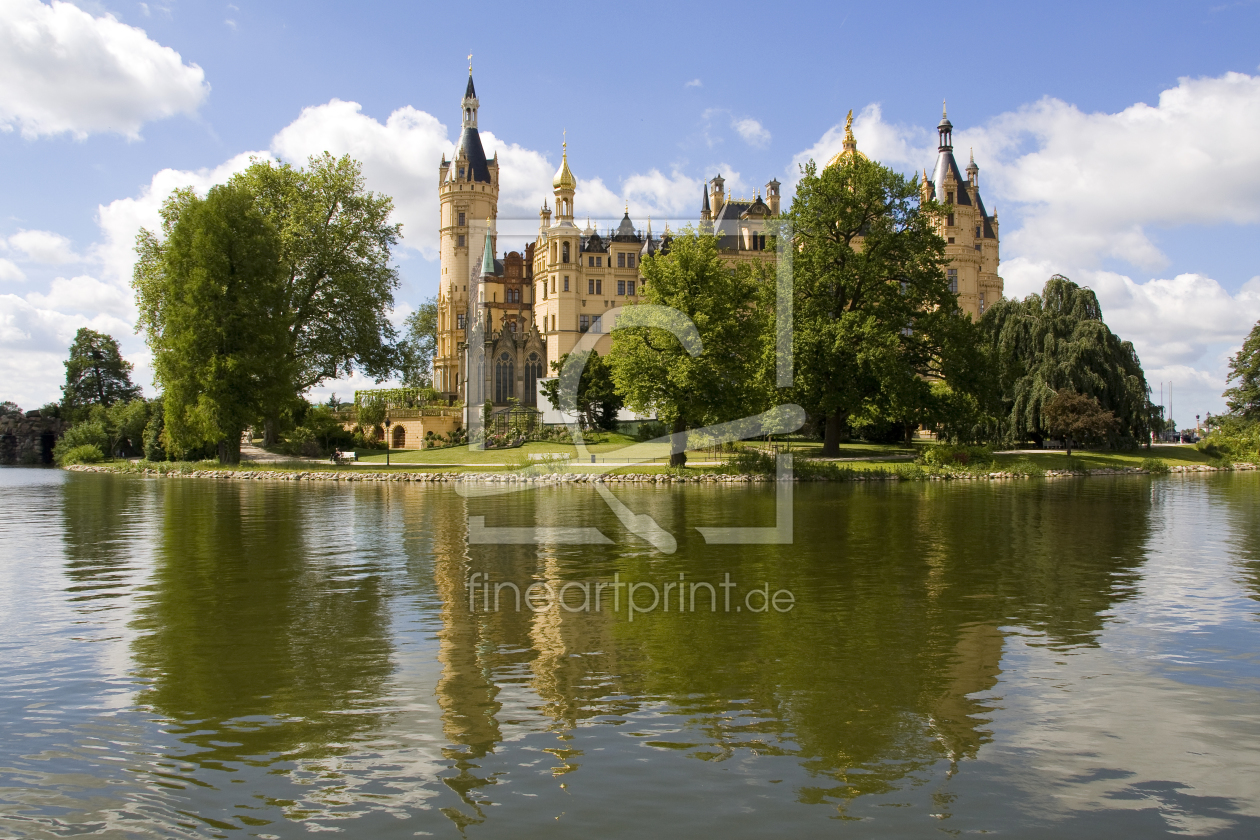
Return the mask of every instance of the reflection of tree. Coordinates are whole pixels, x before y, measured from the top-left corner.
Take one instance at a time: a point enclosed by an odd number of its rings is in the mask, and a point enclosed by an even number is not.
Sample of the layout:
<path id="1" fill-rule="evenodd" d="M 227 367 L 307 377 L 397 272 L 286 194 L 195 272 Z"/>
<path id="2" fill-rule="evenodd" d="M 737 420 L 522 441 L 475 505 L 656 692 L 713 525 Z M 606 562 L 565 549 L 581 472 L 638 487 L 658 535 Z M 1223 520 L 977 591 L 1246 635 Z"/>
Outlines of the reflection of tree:
<path id="1" fill-rule="evenodd" d="M 1255 473 L 1243 474 L 1233 474 L 1207 483 L 1208 505 L 1217 508 L 1224 508 L 1229 528 L 1225 541 L 1252 599 L 1260 601 L 1260 525 L 1260 495 L 1257 491 L 1257 477 Z"/>
<path id="2" fill-rule="evenodd" d="M 595 714 L 631 713 L 648 698 L 664 698 L 693 721 L 679 745 L 701 760 L 720 760 L 746 751 L 791 754 L 819 778 L 819 785 L 797 792 L 804 801 L 845 801 L 864 793 L 891 790 L 920 767 L 974 758 L 986 740 L 984 693 L 998 685 L 1004 625 L 1024 625 L 1058 648 L 1095 644 L 1107 610 L 1128 596 L 1145 555 L 1150 503 L 1148 481 L 1097 481 L 1081 484 L 802 486 L 798 488 L 793 546 L 706 546 L 683 525 L 723 523 L 765 524 L 771 514 L 769 491 L 693 489 L 636 493 L 632 507 L 671 524 L 683 543 L 677 556 L 665 557 L 625 546 L 540 549 L 497 546 L 474 568 L 514 582 L 608 579 L 617 571 L 625 581 L 720 580 L 728 571 L 743 591 L 764 581 L 795 593 L 797 606 L 788 614 L 654 612 L 629 624 L 622 615 L 550 612 L 522 619 L 512 612 L 468 614 L 464 563 L 443 592 L 448 639 L 462 639 L 463 660 L 446 653 L 450 686 L 468 680 L 463 699 L 446 691 L 447 721 L 490 720 L 497 689 L 519 680 L 520 658 L 503 652 L 532 648 L 531 684 L 562 731 Z M 549 506 L 538 505 L 498 517 L 497 524 L 545 522 Z M 496 737 L 450 727 L 451 738 L 479 750 Z M 565 500 L 583 506 L 583 521 L 598 522 L 600 501 L 572 495 Z"/>
<path id="3" fill-rule="evenodd" d="M 123 593 L 114 589 L 125 582 L 135 562 L 136 543 L 142 541 L 141 533 L 147 518 L 147 504 L 152 495 L 146 488 L 146 484 L 132 479 L 104 475 L 69 473 L 59 489 L 66 560 L 65 572 L 70 581 L 68 589 L 84 613 L 117 606 L 116 597 Z"/>
<path id="4" fill-rule="evenodd" d="M 378 569 L 362 564 L 342 569 L 321 560 L 322 540 L 332 539 L 336 524 L 326 522 L 328 500 L 285 489 L 239 482 L 164 481 L 161 496 L 161 531 L 150 598 L 136 623 L 142 634 L 135 643 L 135 657 L 151 683 L 139 700 L 186 724 L 182 740 L 201 749 L 193 758 L 204 764 L 285 753 L 290 760 L 341 752 L 347 739 L 381 724 L 374 712 L 393 665 Z"/>

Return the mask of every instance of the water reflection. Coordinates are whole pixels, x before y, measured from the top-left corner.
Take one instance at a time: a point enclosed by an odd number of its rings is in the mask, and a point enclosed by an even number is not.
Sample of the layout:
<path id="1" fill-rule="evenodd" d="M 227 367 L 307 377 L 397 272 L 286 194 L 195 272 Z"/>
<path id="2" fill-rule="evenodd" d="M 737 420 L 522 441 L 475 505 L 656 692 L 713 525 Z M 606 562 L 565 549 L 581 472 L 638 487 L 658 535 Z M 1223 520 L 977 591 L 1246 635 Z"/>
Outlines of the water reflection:
<path id="1" fill-rule="evenodd" d="M 710 547 L 683 526 L 764 520 L 770 499 L 746 490 L 639 491 L 623 494 L 635 511 L 647 512 L 683 536 L 679 554 L 668 558 L 633 546 L 475 546 L 469 551 L 453 536 L 438 564 L 443 616 L 443 680 L 439 687 L 449 738 L 460 746 L 461 778 L 447 782 L 466 792 L 494 783 L 471 769 L 501 741 L 505 698 L 527 684 L 537 700 L 508 711 L 515 720 L 529 715 L 557 734 L 555 774 L 579 769 L 581 755 L 566 744 L 566 732 L 587 719 L 623 717 L 663 702 L 690 718 L 683 731 L 646 734 L 643 743 L 710 762 L 751 755 L 794 755 L 820 783 L 797 791 L 802 801 L 845 801 L 864 793 L 888 791 L 906 776 L 940 761 L 973 758 L 988 739 L 985 696 L 1000 676 L 1004 626 L 1018 624 L 1037 629 L 1056 650 L 1094 646 L 1109 609 L 1130 596 L 1145 554 L 1151 502 L 1148 483 L 1100 483 L 1095 487 L 1062 485 L 1013 488 L 829 487 L 798 494 L 795 543 L 790 546 Z M 734 580 L 790 589 L 798 605 L 788 614 L 655 612 L 632 623 L 610 612 L 484 610 L 479 597 L 470 601 L 466 583 L 473 570 L 524 589 L 535 580 L 560 585 L 620 575 L 622 580 Z M 617 533 L 598 499 L 577 492 L 475 502 L 499 524 L 596 524 Z"/>
<path id="2" fill-rule="evenodd" d="M 244 759 L 266 762 L 315 758 L 347 752 L 355 736 L 382 726 L 378 713 L 383 686 L 392 672 L 392 644 L 380 570 L 370 558 L 329 556 L 326 543 L 337 532 L 335 501 L 292 492 L 288 488 L 232 482 L 168 481 L 161 494 L 159 515 L 161 524 L 152 579 L 133 626 L 140 634 L 133 644 L 135 661 L 148 684 L 137 700 L 177 722 L 170 731 L 196 750 L 184 759 L 214 769 Z"/>

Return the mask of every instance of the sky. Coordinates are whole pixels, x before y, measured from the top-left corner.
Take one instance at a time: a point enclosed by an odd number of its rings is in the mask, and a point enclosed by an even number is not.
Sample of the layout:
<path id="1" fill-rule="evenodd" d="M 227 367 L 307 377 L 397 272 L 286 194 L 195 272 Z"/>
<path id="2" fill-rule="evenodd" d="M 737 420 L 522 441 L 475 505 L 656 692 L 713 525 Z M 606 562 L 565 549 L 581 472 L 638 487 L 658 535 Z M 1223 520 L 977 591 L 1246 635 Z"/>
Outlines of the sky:
<path id="1" fill-rule="evenodd" d="M 1223 412 L 1228 360 L 1260 317 L 1260 1 L 1107 3 L 766 3 L 582 5 L 272 2 L 53 2 L 0 0 L 0 397 L 30 408 L 58 399 L 67 347 L 82 325 L 114 335 L 149 395 L 156 392 L 130 286 L 136 233 L 157 226 L 160 203 L 177 186 L 206 190 L 259 157 L 300 163 L 325 150 L 362 160 L 368 188 L 392 196 L 404 237 L 395 254 L 401 279 L 395 321 L 437 291 L 437 166 L 456 138 L 471 52 L 484 145 L 501 161 L 500 248 L 520 247 L 534 229 L 565 139 L 578 184 L 575 215 L 605 226 L 628 206 L 635 223 L 678 226 L 697 217 L 703 181 L 720 172 L 731 194 L 748 196 L 776 177 L 789 200 L 802 163 L 838 152 L 850 108 L 860 150 L 907 174 L 933 167 L 942 102 L 947 102 L 959 158 L 974 150 L 984 202 L 1001 220 L 1001 269 L 1008 298 L 1035 293 L 1056 272 L 1096 290 L 1108 326 L 1135 345 L 1153 389 L 1184 428 L 1198 415 Z M 372 385 L 357 377 L 314 389 L 315 399 Z"/>

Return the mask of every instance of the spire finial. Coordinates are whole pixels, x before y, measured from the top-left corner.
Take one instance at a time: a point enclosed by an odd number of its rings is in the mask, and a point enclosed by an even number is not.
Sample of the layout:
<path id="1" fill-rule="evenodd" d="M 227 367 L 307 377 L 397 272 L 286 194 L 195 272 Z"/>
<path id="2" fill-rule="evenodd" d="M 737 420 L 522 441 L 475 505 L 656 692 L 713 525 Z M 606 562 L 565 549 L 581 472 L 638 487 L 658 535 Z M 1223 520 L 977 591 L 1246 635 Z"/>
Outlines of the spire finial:
<path id="1" fill-rule="evenodd" d="M 628 216 L 628 199 L 625 204 L 625 215 Z"/>
<path id="2" fill-rule="evenodd" d="M 469 62 L 469 73 L 471 77 L 473 66 L 472 64 L 473 54 L 470 52 L 467 57 Z"/>
<path id="3" fill-rule="evenodd" d="M 947 112 L 946 101 L 947 100 L 943 99 L 943 107 L 942 118 L 947 120 Z"/>
<path id="4" fill-rule="evenodd" d="M 969 147 L 970 161 L 970 162 L 974 164 L 974 147 Z"/>
<path id="5" fill-rule="evenodd" d="M 562 130 L 562 154 L 567 156 L 567 128 Z"/>

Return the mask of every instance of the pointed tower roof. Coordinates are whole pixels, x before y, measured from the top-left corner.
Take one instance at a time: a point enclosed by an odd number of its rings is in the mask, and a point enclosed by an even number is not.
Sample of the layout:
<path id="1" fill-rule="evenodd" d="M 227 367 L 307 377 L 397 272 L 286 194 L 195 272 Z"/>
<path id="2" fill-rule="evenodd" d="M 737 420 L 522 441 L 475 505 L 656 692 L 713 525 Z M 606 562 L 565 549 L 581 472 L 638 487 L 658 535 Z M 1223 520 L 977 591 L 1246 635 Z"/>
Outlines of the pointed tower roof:
<path id="1" fill-rule="evenodd" d="M 702 189 L 702 204 L 701 213 L 711 213 L 711 208 L 708 191 L 708 182 L 705 182 Z"/>
<path id="2" fill-rule="evenodd" d="M 494 248 L 492 220 L 487 218 L 487 227 L 484 247 L 483 251 L 482 270 L 482 277 L 496 275 L 494 253 Z"/>
<path id="3" fill-rule="evenodd" d="M 847 115 L 845 127 L 845 134 L 842 151 L 833 156 L 827 164 L 827 168 L 840 164 L 846 161 L 855 159 L 870 160 L 866 155 L 858 151 L 856 141 L 852 129 L 853 116 L 851 108 Z"/>
<path id="4" fill-rule="evenodd" d="M 471 67 L 470 67 L 468 80 L 464 97 L 466 99 L 474 99 L 476 96 Z"/>
<path id="5" fill-rule="evenodd" d="M 563 151 L 562 154 L 562 162 L 553 179 L 553 188 L 557 189 L 574 190 L 576 186 L 576 180 L 567 163 L 567 141 L 562 144 Z"/>
<path id="6" fill-rule="evenodd" d="M 952 137 L 952 124 L 949 120 L 943 105 L 943 115 L 938 127 L 939 140 L 938 159 L 931 179 L 934 185 L 935 198 L 938 202 L 945 203 L 949 197 L 946 183 L 951 176 L 957 188 L 968 183 L 960 170 L 953 154 Z M 956 188 L 954 192 L 953 204 L 970 207 L 972 203 L 966 189 Z"/>
<path id="7" fill-rule="evenodd" d="M 614 241 L 623 242 L 640 242 L 633 223 L 628 214 L 628 205 L 625 214 L 618 227 L 614 236 Z"/>

